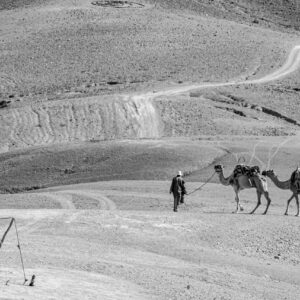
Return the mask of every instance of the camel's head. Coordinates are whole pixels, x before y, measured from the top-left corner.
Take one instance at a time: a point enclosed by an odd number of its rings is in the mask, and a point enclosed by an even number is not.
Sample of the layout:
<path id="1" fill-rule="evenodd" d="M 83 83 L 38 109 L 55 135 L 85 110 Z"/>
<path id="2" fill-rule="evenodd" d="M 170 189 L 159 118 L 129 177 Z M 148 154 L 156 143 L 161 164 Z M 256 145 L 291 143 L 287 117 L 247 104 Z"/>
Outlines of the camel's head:
<path id="1" fill-rule="evenodd" d="M 274 176 L 275 174 L 273 170 L 264 170 L 262 173 L 263 176 Z"/>
<path id="2" fill-rule="evenodd" d="M 214 168 L 215 172 L 218 173 L 222 172 L 224 168 L 223 165 L 215 165 Z"/>
<path id="3" fill-rule="evenodd" d="M 297 169 L 295 171 L 295 178 L 300 179 L 300 169 L 298 166 Z"/>

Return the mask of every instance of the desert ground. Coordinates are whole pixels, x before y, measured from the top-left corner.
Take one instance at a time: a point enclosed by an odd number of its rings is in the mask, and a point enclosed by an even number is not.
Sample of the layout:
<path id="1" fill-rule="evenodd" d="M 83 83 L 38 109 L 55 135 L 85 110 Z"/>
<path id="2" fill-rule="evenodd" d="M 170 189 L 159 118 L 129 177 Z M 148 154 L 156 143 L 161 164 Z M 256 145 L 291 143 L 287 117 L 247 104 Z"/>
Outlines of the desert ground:
<path id="1" fill-rule="evenodd" d="M 35 287 L 25 285 L 15 229 L 11 227 L 0 249 L 0 299 L 228 299 L 300 299 L 300 227 L 294 199 L 291 203 L 288 216 L 284 214 L 291 191 L 279 189 L 267 178 L 271 204 L 267 215 L 262 215 L 266 205 L 265 197 L 254 215 L 249 214 L 257 202 L 255 188 L 239 193 L 244 212 L 235 215 L 235 197 L 232 187 L 221 185 L 213 166 L 223 164 L 225 176 L 229 176 L 238 162 L 258 166 L 263 170 L 274 170 L 280 180 L 287 180 L 300 163 L 300 3 L 296 0 L 231 0 L 138 0 L 134 1 L 40 0 L 0 0 L 0 238 L 5 233 L 11 216 L 16 220 L 25 270 L 26 280 L 36 274 Z M 177 213 L 173 213 L 173 199 L 169 192 L 171 180 L 179 169 L 183 172 L 188 194 Z"/>

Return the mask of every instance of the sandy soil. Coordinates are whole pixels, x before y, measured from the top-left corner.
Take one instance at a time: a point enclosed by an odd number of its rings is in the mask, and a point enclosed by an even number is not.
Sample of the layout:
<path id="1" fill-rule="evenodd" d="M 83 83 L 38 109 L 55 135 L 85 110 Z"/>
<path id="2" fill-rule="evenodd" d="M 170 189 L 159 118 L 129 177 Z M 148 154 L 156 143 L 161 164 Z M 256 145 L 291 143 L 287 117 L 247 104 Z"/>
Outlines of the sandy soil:
<path id="1" fill-rule="evenodd" d="M 22 195 L 22 201 L 34 204 L 36 208 L 27 210 L 5 209 L 5 204 L 1 200 L 1 216 L 14 216 L 18 224 L 28 279 L 33 274 L 37 275 L 35 287 L 22 286 L 22 272 L 16 247 L 14 232 L 10 232 L 1 251 L 2 268 L 0 274 L 1 299 L 169 299 L 297 299 L 299 295 L 299 270 L 300 256 L 299 249 L 300 241 L 298 237 L 299 225 L 298 219 L 292 216 L 283 217 L 285 201 L 289 193 L 271 189 L 272 204 L 268 216 L 242 214 L 236 215 L 230 214 L 234 207 L 233 193 L 231 189 L 212 184 L 186 198 L 186 204 L 182 206 L 177 214 L 172 213 L 172 200 L 168 194 L 169 182 L 129 181 L 116 181 L 52 188 L 38 193 Z M 55 210 L 43 209 L 33 200 L 38 194 L 41 198 L 48 197 L 48 201 L 59 203 L 64 201 L 61 196 L 72 195 L 71 202 L 76 206 L 81 201 L 81 209 L 72 208 Z M 242 203 L 247 213 L 255 204 L 255 192 L 251 190 L 243 192 Z M 108 210 L 89 208 L 91 198 L 96 200 Z M 198 187 L 201 183 L 186 183 L 189 190 Z M 5 223 L 1 221 L 1 228 L 5 229 Z M 291 209 L 291 214 L 295 212 L 294 205 Z"/>

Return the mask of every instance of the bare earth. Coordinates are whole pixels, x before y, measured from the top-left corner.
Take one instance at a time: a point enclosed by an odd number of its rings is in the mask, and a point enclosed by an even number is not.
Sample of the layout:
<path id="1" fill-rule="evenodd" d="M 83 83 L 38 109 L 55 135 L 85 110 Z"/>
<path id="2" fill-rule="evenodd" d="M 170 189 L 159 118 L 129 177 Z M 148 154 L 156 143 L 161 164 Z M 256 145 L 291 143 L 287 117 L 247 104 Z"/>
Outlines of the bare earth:
<path id="1" fill-rule="evenodd" d="M 300 230 L 298 219 L 292 216 L 287 217 L 283 216 L 285 205 L 286 193 L 271 193 L 273 204 L 267 216 L 242 214 L 236 215 L 230 214 L 234 207 L 232 191 L 216 184 L 208 184 L 203 189 L 186 198 L 186 204 L 181 207 L 178 214 L 172 213 L 172 199 L 167 193 L 169 182 L 147 181 L 115 181 L 59 187 L 35 193 L 24 194 L 20 197 L 13 195 L 1 195 L 1 207 L 5 208 L 5 203 L 12 201 L 17 205 L 22 203 L 29 210 L 17 209 L 1 209 L 1 216 L 13 216 L 17 219 L 28 278 L 34 273 L 37 277 L 35 287 L 22 286 L 22 273 L 14 233 L 10 232 L 4 246 L 1 250 L 1 299 L 220 299 L 297 299 L 300 295 L 299 288 L 300 260 L 298 231 Z M 242 201 L 247 214 L 255 205 L 255 191 L 248 191 L 243 194 Z M 191 191 L 201 183 L 188 183 L 187 188 Z M 295 213 L 294 205 L 290 213 Z M 6 223 L 1 222 L 2 229 Z M 8 279 L 8 285 L 4 285 Z"/>
<path id="2" fill-rule="evenodd" d="M 102 6 L 94 5 L 89 0 L 0 0 L 0 218 L 12 217 L 17 220 L 27 279 L 36 274 L 36 286 L 23 285 L 23 277 L 14 228 L 8 234 L 0 251 L 0 300 L 14 299 L 179 299 L 238 299 L 300 299 L 300 225 L 294 202 L 290 205 L 289 216 L 283 216 L 290 191 L 279 190 L 268 180 L 272 202 L 267 216 L 261 216 L 266 204 L 264 200 L 254 216 L 247 214 L 256 206 L 256 194 L 254 189 L 241 192 L 241 203 L 245 210 L 240 214 L 232 214 L 235 208 L 234 194 L 231 187 L 222 186 L 213 171 L 214 164 L 224 164 L 226 176 L 230 175 L 235 165 L 242 162 L 265 169 L 274 169 L 280 180 L 287 180 L 300 162 L 300 111 L 299 107 L 300 87 L 300 7 L 297 0 L 266 0 L 240 1 L 210 0 L 196 1 L 174 0 L 139 0 L 132 4 L 109 1 L 98 1 Z M 177 214 L 172 211 L 173 200 L 169 192 L 170 181 L 179 169 L 184 172 L 188 192 L 196 191 L 185 198 Z M 0 234 L 5 232 L 9 221 L 0 219 Z"/>

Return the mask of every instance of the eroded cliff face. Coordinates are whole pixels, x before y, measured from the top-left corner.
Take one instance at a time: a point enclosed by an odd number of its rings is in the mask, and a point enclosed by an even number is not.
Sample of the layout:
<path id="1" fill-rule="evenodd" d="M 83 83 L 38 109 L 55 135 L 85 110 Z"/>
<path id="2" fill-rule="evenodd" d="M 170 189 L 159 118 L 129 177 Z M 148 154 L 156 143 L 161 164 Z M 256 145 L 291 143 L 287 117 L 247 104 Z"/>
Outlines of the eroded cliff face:
<path id="1" fill-rule="evenodd" d="M 165 96 L 152 99 L 148 94 L 137 96 L 125 95 L 62 100 L 50 102 L 36 103 L 26 106 L 11 108 L 3 108 L 0 112 L 1 137 L 0 144 L 1 152 L 30 147 L 72 142 L 132 139 L 157 139 L 163 137 L 188 137 L 202 135 L 262 135 L 267 136 L 290 135 L 299 127 L 298 122 L 272 110 L 249 103 L 242 98 L 222 94 L 204 95 L 192 93 L 189 95 Z"/>
<path id="2" fill-rule="evenodd" d="M 140 99 L 130 99 L 126 100 L 122 99 L 105 100 L 94 98 L 88 99 L 80 99 L 30 105 L 19 108 L 5 109 L 0 112 L 1 134 L 1 148 L 3 152 L 13 148 L 21 148 L 33 146 L 76 141 L 120 139 L 126 138 L 137 139 L 146 138 L 157 138 L 161 136 L 162 131 L 158 114 L 152 101 Z"/>

